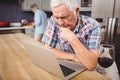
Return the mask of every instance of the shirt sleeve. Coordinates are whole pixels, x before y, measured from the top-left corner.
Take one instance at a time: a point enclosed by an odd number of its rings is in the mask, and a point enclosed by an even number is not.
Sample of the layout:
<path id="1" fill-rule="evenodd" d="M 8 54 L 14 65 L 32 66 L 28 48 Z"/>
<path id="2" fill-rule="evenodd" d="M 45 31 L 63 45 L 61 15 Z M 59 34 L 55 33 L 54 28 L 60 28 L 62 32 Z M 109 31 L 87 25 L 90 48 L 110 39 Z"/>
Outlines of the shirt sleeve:
<path id="1" fill-rule="evenodd" d="M 90 31 L 90 35 L 88 41 L 88 49 L 92 50 L 99 49 L 100 48 L 101 36 L 101 29 L 100 25 L 97 25 L 94 29 Z"/>
<path id="2" fill-rule="evenodd" d="M 49 45 L 50 46 L 55 47 L 57 43 L 57 35 L 55 29 L 56 31 L 56 26 L 57 26 L 54 19 L 52 18 L 54 17 L 51 17 L 48 23 L 48 25 L 45 30 L 42 40 L 42 42 Z"/>

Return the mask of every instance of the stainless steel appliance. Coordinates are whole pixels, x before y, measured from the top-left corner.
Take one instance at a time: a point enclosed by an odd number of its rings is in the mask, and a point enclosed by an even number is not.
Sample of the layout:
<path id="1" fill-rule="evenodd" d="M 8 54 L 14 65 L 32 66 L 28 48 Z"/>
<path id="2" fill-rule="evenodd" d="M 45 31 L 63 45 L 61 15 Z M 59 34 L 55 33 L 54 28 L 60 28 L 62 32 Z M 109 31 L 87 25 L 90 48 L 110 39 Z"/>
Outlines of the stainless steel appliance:
<path id="1" fill-rule="evenodd" d="M 119 26 L 120 20 L 119 21 L 120 17 L 120 0 L 92 0 L 92 11 L 91 16 L 96 19 L 97 18 L 98 18 L 102 19 L 101 26 L 105 26 L 105 40 L 104 38 L 105 42 L 105 43 L 109 43 L 112 44 L 114 40 L 112 40 L 116 38 L 115 37 L 117 34 L 117 30 Z"/>

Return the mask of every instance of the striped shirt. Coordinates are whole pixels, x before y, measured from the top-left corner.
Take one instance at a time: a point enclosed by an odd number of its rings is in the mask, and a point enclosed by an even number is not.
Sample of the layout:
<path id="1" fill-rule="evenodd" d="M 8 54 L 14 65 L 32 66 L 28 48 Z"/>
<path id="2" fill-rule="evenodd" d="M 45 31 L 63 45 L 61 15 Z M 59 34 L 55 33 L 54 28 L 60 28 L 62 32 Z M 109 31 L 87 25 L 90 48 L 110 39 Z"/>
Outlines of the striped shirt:
<path id="1" fill-rule="evenodd" d="M 76 35 L 80 41 L 87 49 L 91 50 L 95 50 L 100 48 L 101 34 L 101 29 L 99 23 L 95 20 L 87 16 L 84 16 L 82 15 L 78 17 L 78 22 L 74 30 L 73 31 L 75 35 L 76 33 Z M 71 46 L 69 42 L 64 40 L 64 39 L 61 38 L 59 29 L 59 25 L 56 20 L 54 16 L 52 16 L 44 33 L 44 35 L 42 41 L 43 42 L 53 47 L 55 47 L 57 43 L 58 42 L 60 46 L 61 49 L 66 52 L 74 53 L 74 51 Z"/>

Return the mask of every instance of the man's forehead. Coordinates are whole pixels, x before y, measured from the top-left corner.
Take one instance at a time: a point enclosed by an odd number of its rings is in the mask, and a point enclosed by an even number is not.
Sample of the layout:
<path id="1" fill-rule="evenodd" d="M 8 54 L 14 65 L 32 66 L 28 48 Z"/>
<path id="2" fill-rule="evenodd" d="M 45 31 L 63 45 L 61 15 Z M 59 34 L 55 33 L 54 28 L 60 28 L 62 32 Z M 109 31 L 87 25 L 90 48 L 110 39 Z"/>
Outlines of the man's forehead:
<path id="1" fill-rule="evenodd" d="M 61 16 L 59 17 L 64 16 L 65 16 L 69 14 L 69 12 L 57 12 L 59 13 L 56 12 L 52 14 L 55 16 L 59 16 L 57 17 Z"/>

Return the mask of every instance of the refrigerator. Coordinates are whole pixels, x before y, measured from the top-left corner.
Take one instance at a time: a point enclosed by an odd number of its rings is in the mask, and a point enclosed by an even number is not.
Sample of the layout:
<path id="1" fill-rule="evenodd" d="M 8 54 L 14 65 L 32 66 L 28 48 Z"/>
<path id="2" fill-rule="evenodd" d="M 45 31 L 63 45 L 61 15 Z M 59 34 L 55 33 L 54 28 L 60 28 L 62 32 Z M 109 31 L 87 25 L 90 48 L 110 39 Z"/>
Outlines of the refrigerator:
<path id="1" fill-rule="evenodd" d="M 115 46 L 115 60 L 117 64 L 119 72 L 120 75 L 120 0 L 92 0 L 92 8 L 91 17 L 95 18 L 101 25 L 101 28 L 103 28 L 102 39 L 103 37 L 103 43 L 106 44 L 110 44 L 114 46 Z"/>

